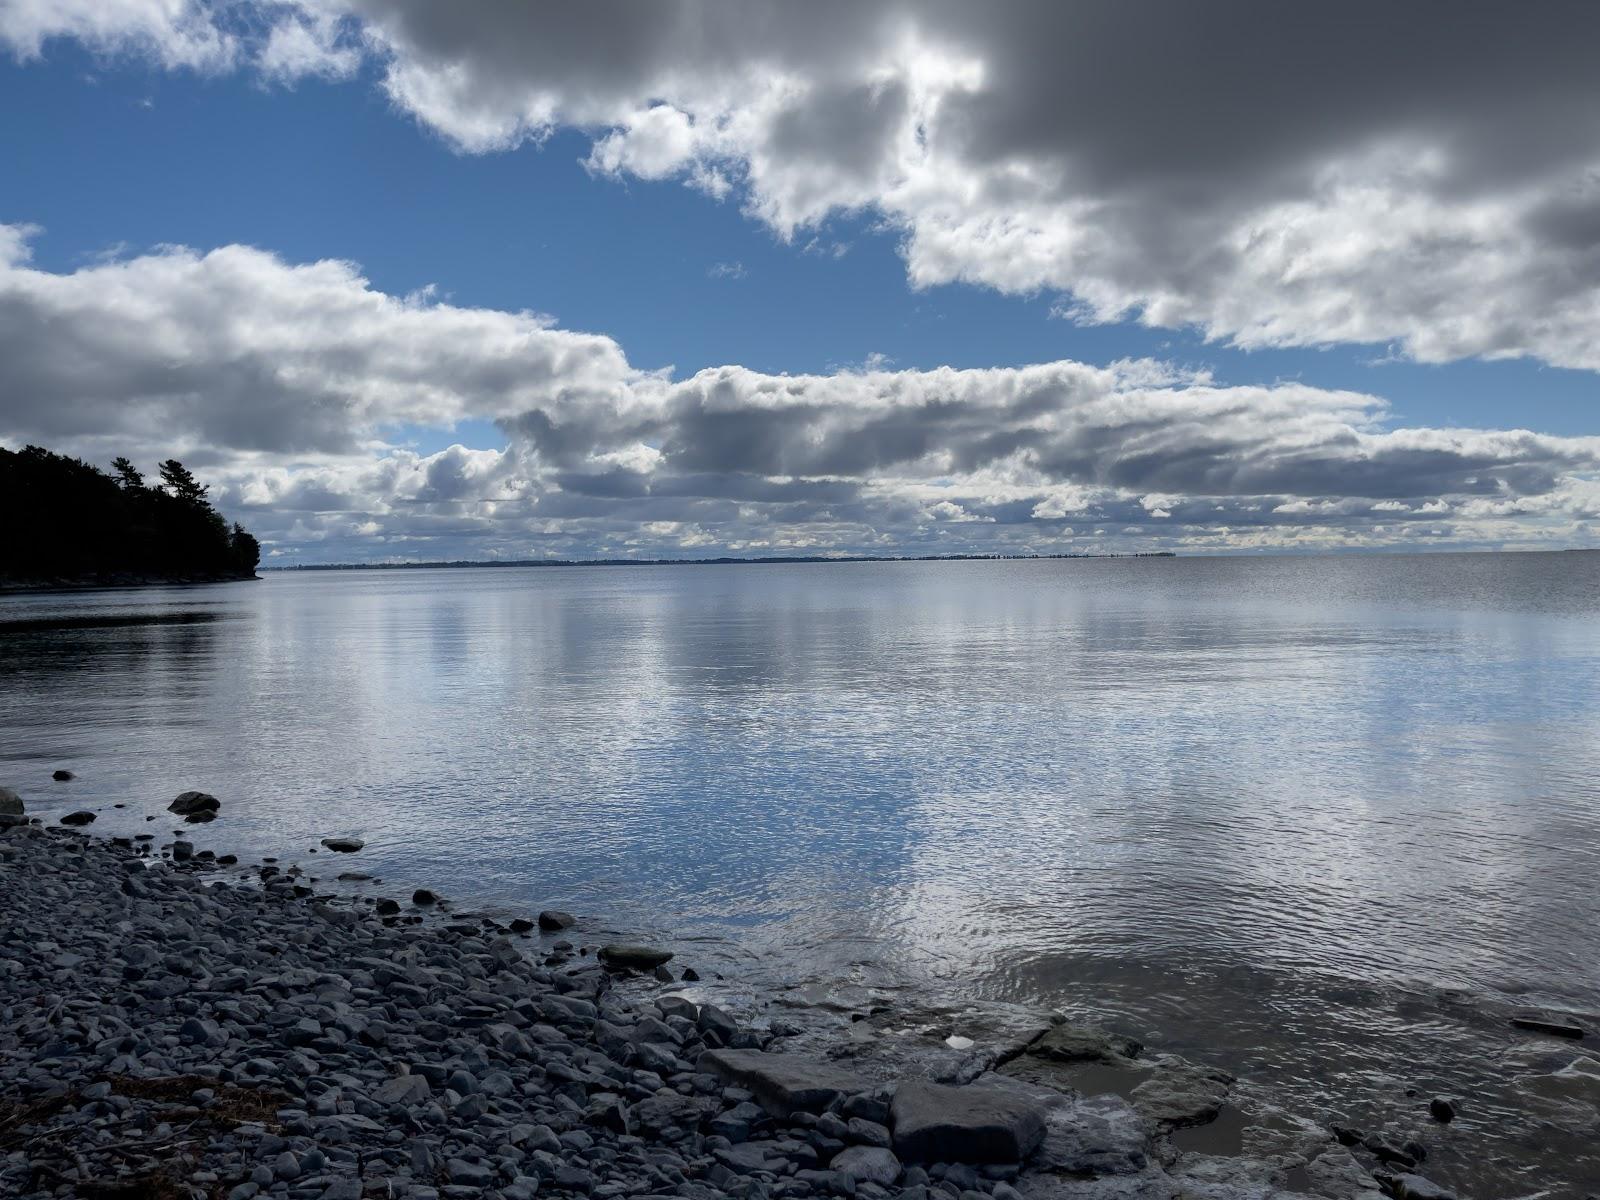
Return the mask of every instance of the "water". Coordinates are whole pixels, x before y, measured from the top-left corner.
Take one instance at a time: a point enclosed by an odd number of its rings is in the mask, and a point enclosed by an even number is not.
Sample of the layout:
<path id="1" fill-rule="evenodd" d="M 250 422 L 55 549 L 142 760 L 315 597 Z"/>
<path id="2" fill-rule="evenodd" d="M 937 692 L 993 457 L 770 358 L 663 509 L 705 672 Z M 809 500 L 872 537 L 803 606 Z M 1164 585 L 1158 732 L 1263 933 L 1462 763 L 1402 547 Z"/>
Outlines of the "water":
<path id="1" fill-rule="evenodd" d="M 813 981 L 907 1002 L 980 998 L 1094 1011 L 1138 1036 L 1247 1075 L 1252 1091 L 1312 1118 L 1413 1126 L 1430 1139 L 1430 1173 L 1476 1197 L 1600 1192 L 1595 1099 L 1560 1109 L 1534 1097 L 1584 1048 L 1511 1032 L 1508 1004 L 1600 1009 L 1600 554 L 1531 554 L 340 572 L 272 575 L 257 584 L 0 598 L 0 775 L 44 815 L 116 802 L 95 830 L 130 833 L 187 787 L 221 796 L 224 818 L 195 834 L 203 846 L 293 858 L 333 832 L 364 836 L 363 869 L 483 902 L 570 908 L 612 929 L 697 939 L 688 955 L 770 988 Z M 1463 1117 L 1447 1129 L 1425 1121 L 1428 1096 L 1460 1096 Z M 50 784 L 57 765 L 80 778 Z"/>

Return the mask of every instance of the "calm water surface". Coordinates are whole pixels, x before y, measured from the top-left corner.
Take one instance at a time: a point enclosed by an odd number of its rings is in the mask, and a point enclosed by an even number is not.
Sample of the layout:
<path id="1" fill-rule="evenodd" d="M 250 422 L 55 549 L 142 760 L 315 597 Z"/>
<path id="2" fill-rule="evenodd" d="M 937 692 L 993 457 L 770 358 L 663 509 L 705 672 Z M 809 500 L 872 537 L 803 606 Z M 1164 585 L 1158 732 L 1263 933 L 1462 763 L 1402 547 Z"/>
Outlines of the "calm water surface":
<path id="1" fill-rule="evenodd" d="M 1096 1011 L 1149 1040 L 1246 1074 L 1252 1086 L 1308 1116 L 1384 1122 L 1440 1092 L 1465 1098 L 1455 1127 L 1429 1127 L 1433 1172 L 1479 1197 L 1600 1191 L 1600 1118 L 1528 1099 L 1585 1049 L 1509 1033 L 1501 1005 L 1538 1003 L 1589 1013 L 1600 1007 L 1600 553 L 1553 554 L 398 571 L 276 574 L 256 584 L 0 598 L 0 775 L 43 814 L 122 801 L 95 829 L 130 833 L 187 787 L 217 793 L 224 818 L 196 835 L 217 849 L 294 856 L 332 832 L 365 837 L 364 869 L 482 901 L 572 908 L 608 928 L 703 939 L 696 952 L 767 988 L 804 980 L 910 1001 L 985 998 Z M 51 785 L 57 765 L 80 778 Z"/>

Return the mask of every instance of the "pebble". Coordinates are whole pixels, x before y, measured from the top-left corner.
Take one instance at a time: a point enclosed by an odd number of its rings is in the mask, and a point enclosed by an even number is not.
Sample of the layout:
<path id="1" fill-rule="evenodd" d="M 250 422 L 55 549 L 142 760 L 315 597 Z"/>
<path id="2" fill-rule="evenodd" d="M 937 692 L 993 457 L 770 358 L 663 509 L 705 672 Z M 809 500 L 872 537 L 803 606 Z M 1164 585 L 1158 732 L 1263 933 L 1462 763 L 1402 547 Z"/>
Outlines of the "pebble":
<path id="1" fill-rule="evenodd" d="M 10 1105 L 42 1105 L 18 1148 L 0 1152 L 0 1196 L 40 1200 L 77 1194 L 198 1195 L 239 1200 L 511 1200 L 677 1196 L 689 1200 L 1014 1200 L 1034 1193 L 1032 1167 L 947 1162 L 915 1167 L 888 1102 L 895 1082 L 858 1075 L 831 1062 L 769 1051 L 776 1033 L 751 1028 L 721 1007 L 662 990 L 646 973 L 671 957 L 665 950 L 611 943 L 593 957 L 542 966 L 491 920 L 402 918 L 398 901 L 316 893 L 294 867 L 227 872 L 178 839 L 167 861 L 69 829 L 24 825 L 0 830 L 0 1096 Z M 949 1155 L 968 1140 L 976 1089 L 953 1088 L 934 1117 L 950 1131 L 917 1150 Z M 1153 1195 L 1178 1193 L 1152 1145 L 1145 1177 Z M 1443 1200 L 1444 1191 L 1409 1173 L 1393 1186 L 1416 1200 Z M 1208 1184 L 1207 1200 L 1249 1200 L 1244 1185 Z M 976 1116 L 1026 1126 L 1029 1112 L 998 1112 L 990 1099 Z M 418 888 L 413 904 L 437 904 L 437 894 Z M 1122 1185 L 1105 1174 L 1107 1196 Z"/>

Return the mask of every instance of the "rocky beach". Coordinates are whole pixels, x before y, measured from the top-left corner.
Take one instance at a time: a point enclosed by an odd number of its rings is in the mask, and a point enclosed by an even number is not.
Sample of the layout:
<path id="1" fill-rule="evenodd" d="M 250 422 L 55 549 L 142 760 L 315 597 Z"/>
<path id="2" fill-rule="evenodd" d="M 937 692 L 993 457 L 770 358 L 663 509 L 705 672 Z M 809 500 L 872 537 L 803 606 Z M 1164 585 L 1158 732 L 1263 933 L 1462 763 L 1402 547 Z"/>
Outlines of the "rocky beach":
<path id="1" fill-rule="evenodd" d="M 427 889 L 394 898 L 359 890 L 358 839 L 327 838 L 335 880 L 269 861 L 249 866 L 175 836 L 93 837 L 88 811 L 42 825 L 7 791 L 0 825 L 0 1192 L 8 1196 L 334 1200 L 554 1196 L 905 1200 L 1270 1200 L 1301 1195 L 1343 1200 L 1438 1200 L 1452 1193 L 1425 1178 L 1425 1133 L 1328 1127 L 1280 1113 L 1231 1129 L 1230 1075 L 1060 1016 L 1013 1011 L 949 1031 L 928 1014 L 863 1013 L 845 1030 L 804 1027 L 763 1004 L 736 1016 L 710 1000 L 714 987 L 665 948 L 584 944 L 581 922 L 560 911 L 520 917 L 461 912 Z M 171 803 L 172 820 L 206 822 L 217 814 L 215 798 L 188 792 Z M 1449 1121 L 1450 1103 L 1439 1097 L 1423 1120 Z"/>

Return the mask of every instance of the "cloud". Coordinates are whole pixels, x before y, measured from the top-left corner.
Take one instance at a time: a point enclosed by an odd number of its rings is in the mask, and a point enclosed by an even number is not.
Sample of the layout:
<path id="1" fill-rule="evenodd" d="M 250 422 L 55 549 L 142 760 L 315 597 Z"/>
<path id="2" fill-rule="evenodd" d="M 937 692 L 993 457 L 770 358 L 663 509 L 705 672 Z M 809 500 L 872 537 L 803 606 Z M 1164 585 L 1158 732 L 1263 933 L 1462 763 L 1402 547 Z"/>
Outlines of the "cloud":
<path id="1" fill-rule="evenodd" d="M 1015 552 L 1288 545 L 1404 544 L 1442 525 L 1458 544 L 1556 544 L 1592 535 L 1600 516 L 1600 438 L 1549 437 L 1525 431 L 1393 428 L 1381 398 L 1296 384 L 1241 388 L 1143 359 L 1100 367 L 1068 362 L 982 369 L 890 370 L 884 361 L 821 375 L 772 375 L 724 365 L 679 380 L 635 366 L 612 338 L 558 329 L 545 317 L 383 294 L 347 262 L 290 263 L 259 249 L 231 245 L 204 252 L 174 246 L 52 273 L 29 263 L 27 228 L 0 226 L 0 442 L 49 444 L 103 462 L 123 452 L 146 465 L 175 452 L 215 483 L 219 502 L 262 532 L 272 551 L 314 559 L 771 552 Z M 503 444 L 418 454 L 402 444 L 419 427 L 448 430 L 464 420 L 496 421 Z"/>
<path id="2" fill-rule="evenodd" d="M 0 9 L 0 38 L 29 58 L 58 36 L 195 70 L 251 64 L 272 75 L 349 74 L 360 52 L 395 105 L 466 153 L 503 152 L 570 126 L 592 134 L 589 167 L 598 174 L 678 179 L 718 196 L 736 193 L 749 216 L 805 247 L 835 213 L 870 210 L 900 232 L 909 281 L 920 288 L 959 280 L 1011 292 L 1057 293 L 1071 319 L 1197 327 L 1214 339 L 1248 347 L 1376 343 L 1425 361 L 1525 355 L 1563 366 L 1600 370 L 1600 74 L 1592 70 L 1600 8 L 1582 3 L 1453 5 L 1449 13 L 1377 0 L 1268 10 L 1246 0 L 1074 6 L 1039 0 L 977 6 L 950 2 L 794 5 L 773 0 L 663 0 L 658 4 L 441 5 L 428 0 L 259 0 L 255 5 L 152 0 L 13 0 Z"/>
<path id="3" fill-rule="evenodd" d="M 748 273 L 742 262 L 736 261 L 729 262 L 718 262 L 707 270 L 708 277 L 715 279 L 740 280 L 746 277 Z"/>

